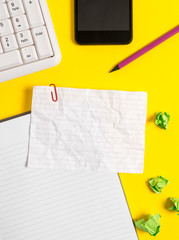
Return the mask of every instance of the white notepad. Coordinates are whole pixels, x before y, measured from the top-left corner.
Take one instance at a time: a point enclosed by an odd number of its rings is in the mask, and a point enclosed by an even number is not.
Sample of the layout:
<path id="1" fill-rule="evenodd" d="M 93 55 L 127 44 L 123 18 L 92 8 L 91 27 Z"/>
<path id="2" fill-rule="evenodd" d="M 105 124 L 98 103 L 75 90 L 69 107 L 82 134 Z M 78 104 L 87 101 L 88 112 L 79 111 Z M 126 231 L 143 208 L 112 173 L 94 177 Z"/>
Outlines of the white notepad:
<path id="1" fill-rule="evenodd" d="M 55 99 L 53 87 L 38 86 L 33 89 L 32 115 L 30 139 L 30 145 L 28 162 L 28 166 L 32 168 L 48 168 L 55 169 L 87 171 L 100 172 L 110 172 L 143 173 L 145 142 L 145 129 L 147 109 L 147 93 L 143 92 L 131 92 L 108 90 L 74 89 L 68 88 L 57 88 L 58 101 L 53 103 L 51 93 L 52 92 Z"/>
<path id="2" fill-rule="evenodd" d="M 58 170 L 32 169 L 25 167 L 27 156 L 29 133 L 30 115 L 25 115 L 11 120 L 0 123 L 0 234 L 1 240 L 93 240 L 137 240 L 137 236 L 132 221 L 121 184 L 117 174 L 107 173 L 72 172 L 68 171 L 66 172 Z"/>

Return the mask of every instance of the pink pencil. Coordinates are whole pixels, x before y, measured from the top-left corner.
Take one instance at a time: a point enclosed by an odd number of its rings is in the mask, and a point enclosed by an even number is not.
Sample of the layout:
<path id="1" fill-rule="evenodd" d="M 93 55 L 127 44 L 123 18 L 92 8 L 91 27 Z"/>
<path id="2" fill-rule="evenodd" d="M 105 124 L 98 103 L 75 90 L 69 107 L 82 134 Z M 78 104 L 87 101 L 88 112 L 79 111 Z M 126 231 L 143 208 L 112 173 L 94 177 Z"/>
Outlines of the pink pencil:
<path id="1" fill-rule="evenodd" d="M 173 36 L 179 32 L 179 26 L 176 27 L 164 35 L 159 38 L 142 49 L 135 53 L 131 56 L 120 63 L 113 69 L 111 69 L 113 70 L 109 72 L 112 72 L 118 70 L 124 67 L 132 62 L 138 58 L 151 50 L 165 41 Z"/>

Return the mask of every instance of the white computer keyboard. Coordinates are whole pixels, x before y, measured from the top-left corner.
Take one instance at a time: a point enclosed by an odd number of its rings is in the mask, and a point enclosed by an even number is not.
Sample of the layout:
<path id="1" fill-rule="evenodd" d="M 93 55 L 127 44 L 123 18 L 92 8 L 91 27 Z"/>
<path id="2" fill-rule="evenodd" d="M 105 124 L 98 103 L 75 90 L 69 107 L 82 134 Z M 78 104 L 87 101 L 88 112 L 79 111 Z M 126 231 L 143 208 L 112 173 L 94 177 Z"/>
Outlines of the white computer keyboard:
<path id="1" fill-rule="evenodd" d="M 47 4 L 46 0 L 0 0 L 0 82 L 12 79 L 57 65 L 61 59 L 61 55 L 60 51 L 53 26 Z"/>

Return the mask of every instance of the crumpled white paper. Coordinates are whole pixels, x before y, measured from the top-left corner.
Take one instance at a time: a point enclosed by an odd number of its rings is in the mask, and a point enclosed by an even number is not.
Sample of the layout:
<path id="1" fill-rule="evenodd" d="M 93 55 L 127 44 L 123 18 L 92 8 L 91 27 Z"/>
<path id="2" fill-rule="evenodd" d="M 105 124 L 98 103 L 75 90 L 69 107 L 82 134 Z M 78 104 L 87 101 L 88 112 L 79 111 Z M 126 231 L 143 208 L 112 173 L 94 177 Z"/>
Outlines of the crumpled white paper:
<path id="1" fill-rule="evenodd" d="M 55 97 L 53 87 L 38 86 L 34 87 L 31 118 L 30 141 L 29 148 L 28 167 L 35 168 L 46 168 L 53 169 L 74 170 L 83 171 L 88 170 L 96 172 L 103 171 L 133 173 L 143 173 L 145 141 L 145 130 L 147 106 L 147 93 L 141 92 L 131 92 L 107 90 L 74 89 L 68 88 L 57 88 L 58 102 L 52 101 L 51 91 Z"/>

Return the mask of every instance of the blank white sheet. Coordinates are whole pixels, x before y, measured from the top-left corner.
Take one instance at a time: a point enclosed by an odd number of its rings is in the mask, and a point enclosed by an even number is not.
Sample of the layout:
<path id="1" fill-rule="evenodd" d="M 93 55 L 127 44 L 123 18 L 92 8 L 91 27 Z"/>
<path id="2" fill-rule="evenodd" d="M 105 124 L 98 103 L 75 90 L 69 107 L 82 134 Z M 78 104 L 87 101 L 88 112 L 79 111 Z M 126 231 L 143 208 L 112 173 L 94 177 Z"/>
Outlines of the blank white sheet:
<path id="1" fill-rule="evenodd" d="M 118 175 L 110 173 L 98 173 L 76 172 L 39 169 L 31 169 L 25 167 L 27 157 L 29 134 L 29 129 L 30 115 L 26 115 L 4 122 L 0 123 L 0 234 L 1 240 L 97 240 L 137 240 L 137 236 L 132 221 L 123 190 Z"/>

